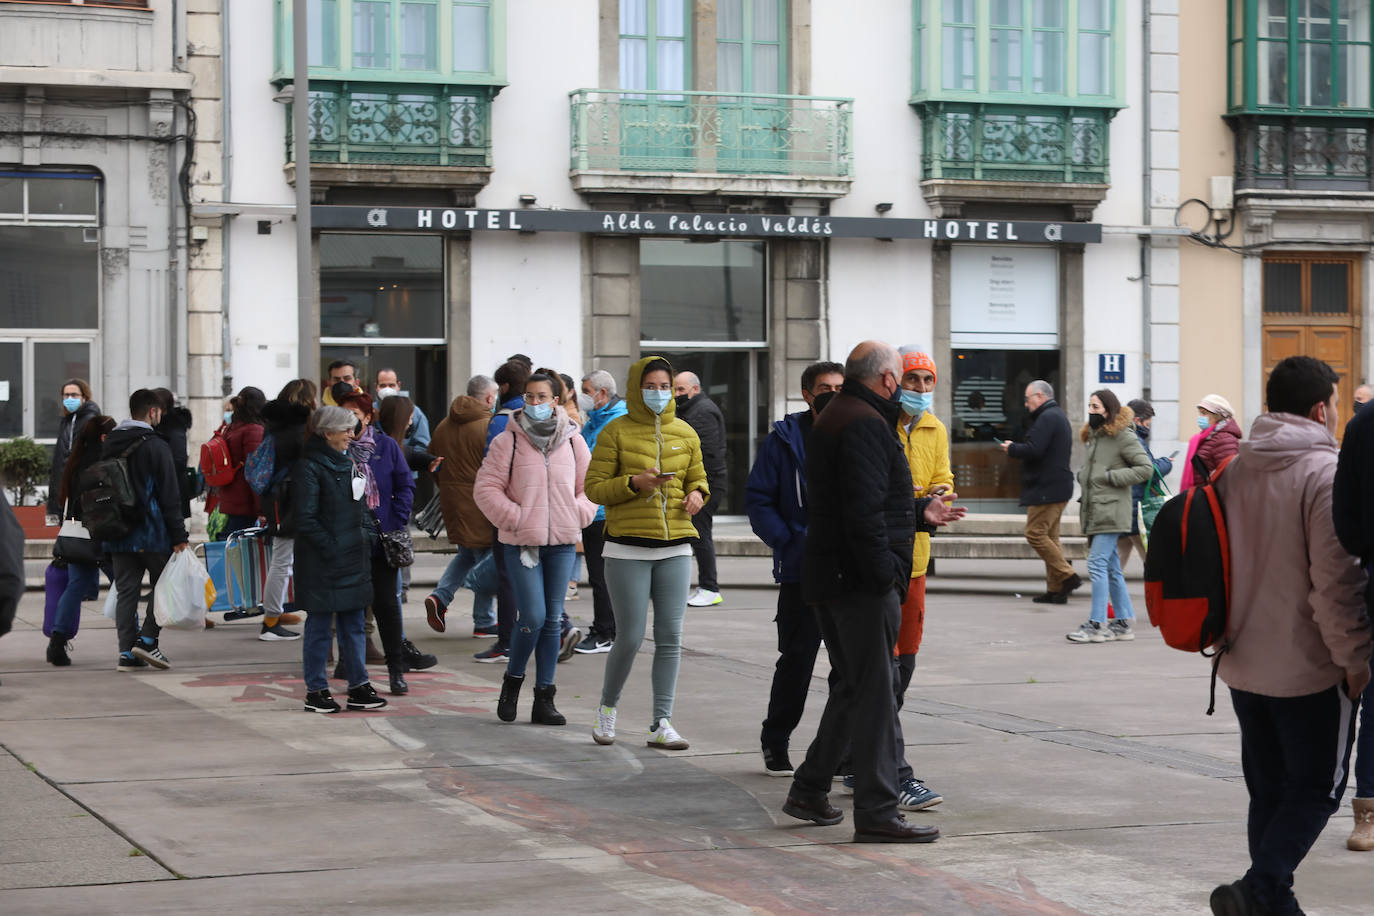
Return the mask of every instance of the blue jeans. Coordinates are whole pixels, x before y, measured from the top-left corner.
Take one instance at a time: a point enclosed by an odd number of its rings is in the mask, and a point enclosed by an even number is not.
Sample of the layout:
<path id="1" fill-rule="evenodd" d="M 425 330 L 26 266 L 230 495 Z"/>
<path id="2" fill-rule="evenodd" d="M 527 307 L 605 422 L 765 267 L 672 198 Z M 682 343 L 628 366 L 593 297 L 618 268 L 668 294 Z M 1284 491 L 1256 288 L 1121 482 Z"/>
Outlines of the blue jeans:
<path id="1" fill-rule="evenodd" d="M 536 687 L 552 686 L 560 648 L 562 612 L 575 550 L 574 545 L 553 545 L 538 547 L 540 562 L 533 568 L 527 568 L 520 561 L 521 547 L 503 544 L 498 547 L 505 553 L 505 565 L 516 596 L 517 610 L 516 624 L 513 630 L 506 674 L 517 677 L 524 677 L 529 656 L 535 654 Z"/>
<path id="2" fill-rule="evenodd" d="M 81 604 L 85 595 L 99 588 L 99 566 L 72 562 L 68 564 L 68 584 L 59 599 L 52 631 L 61 633 L 69 637 L 77 632 L 81 610 Z"/>
<path id="3" fill-rule="evenodd" d="M 1135 616 L 1121 568 L 1117 548 L 1119 533 L 1092 535 L 1090 539 L 1090 552 L 1086 563 L 1091 579 L 1092 599 L 1090 619 L 1102 624 L 1107 623 L 1107 605 L 1110 597 L 1116 619 L 1132 620 Z"/>
<path id="4" fill-rule="evenodd" d="M 1369 707 L 1374 700 L 1374 687 L 1367 687 L 1363 695 L 1360 713 L 1360 718 L 1356 741 L 1354 771 L 1356 782 L 1355 796 L 1359 798 L 1374 798 L 1374 715 Z M 1371 672 L 1374 673 L 1374 659 L 1371 659 Z"/>
<path id="5" fill-rule="evenodd" d="M 366 684 L 370 681 L 365 668 L 364 610 L 360 608 L 352 611 L 324 612 L 307 613 L 302 646 L 304 679 L 308 690 L 313 692 L 327 689 L 327 658 L 331 637 L 331 623 L 338 633 L 339 659 L 350 689 Z"/>
<path id="6" fill-rule="evenodd" d="M 473 612 L 474 625 L 481 627 L 491 627 L 496 625 L 496 616 L 492 604 L 496 587 L 494 563 L 490 561 L 491 549 L 474 549 L 461 546 L 449 563 L 432 593 L 445 608 L 449 605 L 460 588 L 471 587 L 475 593 Z M 489 577 L 491 586 L 485 589 L 486 581 L 472 582 L 469 574 L 482 571 L 484 564 L 491 571 Z"/>

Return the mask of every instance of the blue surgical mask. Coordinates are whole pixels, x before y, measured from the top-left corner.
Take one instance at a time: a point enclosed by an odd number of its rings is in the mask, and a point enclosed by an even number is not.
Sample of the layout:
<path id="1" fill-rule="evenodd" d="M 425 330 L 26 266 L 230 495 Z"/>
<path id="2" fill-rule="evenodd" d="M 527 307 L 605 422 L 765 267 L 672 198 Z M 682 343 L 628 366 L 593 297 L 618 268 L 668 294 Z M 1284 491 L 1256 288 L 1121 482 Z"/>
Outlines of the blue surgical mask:
<path id="1" fill-rule="evenodd" d="M 524 408 L 524 412 L 534 421 L 539 422 L 547 420 L 553 414 L 553 406 L 551 402 L 546 403 L 528 404 Z"/>
<path id="2" fill-rule="evenodd" d="M 911 417 L 920 417 L 931 408 L 933 401 L 933 392 L 916 392 L 902 389 L 900 394 L 902 410 Z"/>
<path id="3" fill-rule="evenodd" d="M 67 397 L 62 400 L 62 406 L 70 413 L 75 413 L 81 405 L 81 399 L 76 397 Z"/>
<path id="4" fill-rule="evenodd" d="M 226 425 L 232 423 L 233 415 L 233 411 L 225 411 L 223 414 L 223 421 Z"/>
<path id="5" fill-rule="evenodd" d="M 1209 418 L 1204 415 L 1199 415 L 1196 419 L 1197 425 L 1200 430 L 1205 430 L 1209 428 L 1211 424 Z"/>
<path id="6" fill-rule="evenodd" d="M 660 414 L 673 399 L 673 394 L 670 390 L 642 389 L 641 392 L 646 405 L 654 414 Z"/>

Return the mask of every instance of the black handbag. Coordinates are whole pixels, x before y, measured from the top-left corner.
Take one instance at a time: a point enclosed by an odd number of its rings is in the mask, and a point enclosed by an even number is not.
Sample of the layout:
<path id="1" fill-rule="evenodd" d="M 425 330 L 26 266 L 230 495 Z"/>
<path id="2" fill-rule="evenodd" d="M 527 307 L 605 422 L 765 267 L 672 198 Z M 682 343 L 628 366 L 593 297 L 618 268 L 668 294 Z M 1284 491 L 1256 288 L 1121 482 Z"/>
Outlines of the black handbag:
<path id="1" fill-rule="evenodd" d="M 393 568 L 399 568 L 411 566 L 414 562 L 414 552 L 412 539 L 409 529 L 404 527 L 394 531 L 382 531 L 380 520 L 374 510 L 368 509 L 380 540 L 384 556 L 388 565 Z"/>
<path id="2" fill-rule="evenodd" d="M 100 557 L 100 544 L 92 538 L 82 522 L 76 519 L 66 519 L 63 524 L 53 546 L 53 556 L 68 563 L 76 563 L 88 565 L 96 565 Z"/>

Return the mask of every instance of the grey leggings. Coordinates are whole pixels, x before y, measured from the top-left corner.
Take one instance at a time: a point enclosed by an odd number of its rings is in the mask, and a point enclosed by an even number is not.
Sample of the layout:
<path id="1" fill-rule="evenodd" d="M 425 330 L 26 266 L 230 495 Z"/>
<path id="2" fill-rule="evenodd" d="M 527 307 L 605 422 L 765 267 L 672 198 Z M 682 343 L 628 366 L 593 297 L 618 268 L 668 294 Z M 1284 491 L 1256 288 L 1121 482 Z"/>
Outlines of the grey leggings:
<path id="1" fill-rule="evenodd" d="M 651 677 L 654 697 L 652 729 L 663 718 L 671 718 L 681 651 L 681 638 L 693 558 L 688 555 L 659 560 L 628 560 L 609 557 L 605 559 L 605 577 L 615 615 L 616 637 L 606 663 L 601 702 L 603 706 L 616 707 L 644 636 L 650 599 L 654 608 L 654 657 Z"/>

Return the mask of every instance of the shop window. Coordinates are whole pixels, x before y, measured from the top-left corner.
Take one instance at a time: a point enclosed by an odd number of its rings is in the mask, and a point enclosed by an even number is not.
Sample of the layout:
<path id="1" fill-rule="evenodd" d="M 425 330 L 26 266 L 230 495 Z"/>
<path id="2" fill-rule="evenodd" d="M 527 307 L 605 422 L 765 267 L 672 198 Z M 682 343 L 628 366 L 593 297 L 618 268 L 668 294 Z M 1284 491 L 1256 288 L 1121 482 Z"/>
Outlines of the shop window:
<path id="1" fill-rule="evenodd" d="M 721 409 L 726 423 L 727 483 L 719 511 L 733 515 L 744 514 L 743 488 L 759 442 L 769 429 L 769 352 L 767 346 L 767 246 L 761 241 L 732 241 L 701 243 L 671 240 L 644 240 L 640 241 L 641 353 L 667 356 L 676 371 L 693 371 L 700 378 L 703 390 Z"/>
<path id="2" fill-rule="evenodd" d="M 442 237 L 374 234 L 324 233 L 320 239 L 321 340 L 359 341 L 387 338 L 443 343 L 445 339 L 445 304 L 443 259 L 444 243 Z"/>
<path id="3" fill-rule="evenodd" d="M 60 392 L 63 381 L 75 377 L 96 382 L 93 359 L 99 324 L 100 256 L 99 210 L 100 182 L 95 174 L 0 171 L 0 439 L 23 435 L 52 442 L 61 416 Z"/>

